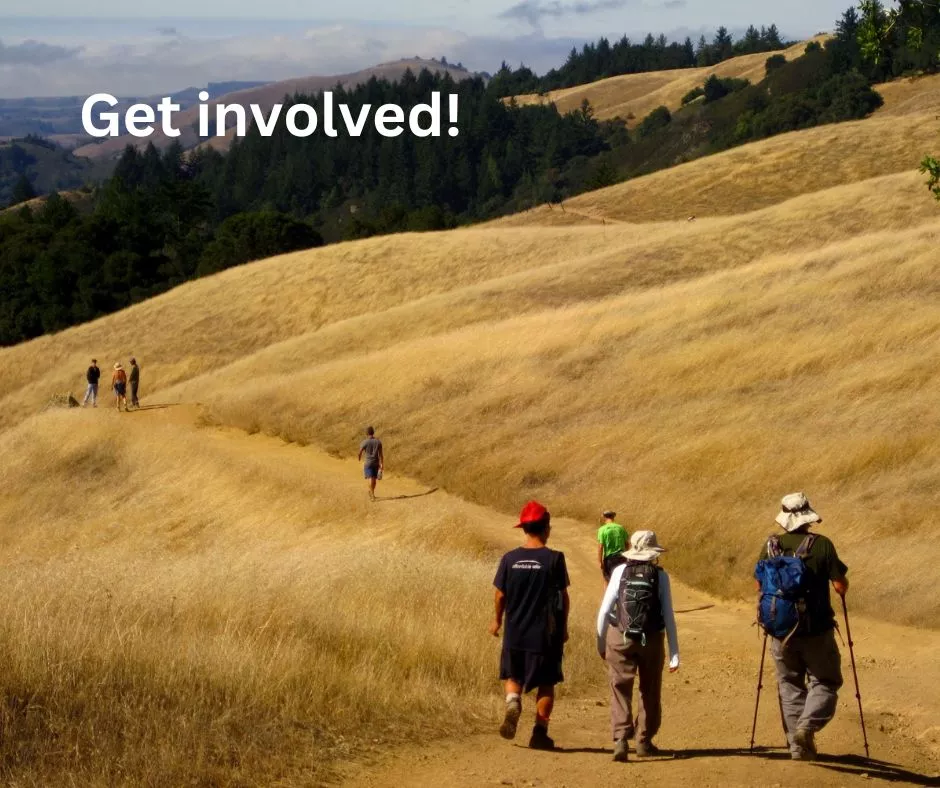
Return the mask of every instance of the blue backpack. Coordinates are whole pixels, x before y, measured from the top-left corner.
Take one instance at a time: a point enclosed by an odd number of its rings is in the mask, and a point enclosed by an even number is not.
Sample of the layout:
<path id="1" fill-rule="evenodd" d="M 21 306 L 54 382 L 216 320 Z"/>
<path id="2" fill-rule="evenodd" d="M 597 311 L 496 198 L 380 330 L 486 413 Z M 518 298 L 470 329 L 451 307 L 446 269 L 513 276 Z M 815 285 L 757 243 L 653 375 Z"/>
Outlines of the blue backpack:
<path id="1" fill-rule="evenodd" d="M 816 538 L 815 534 L 808 534 L 792 556 L 783 555 L 778 536 L 770 537 L 767 546 L 768 558 L 758 561 L 755 571 L 755 578 L 759 581 L 761 594 L 758 606 L 758 623 L 768 635 L 785 641 L 796 632 L 804 622 L 810 590 L 810 573 L 803 560 L 810 550 Z"/>

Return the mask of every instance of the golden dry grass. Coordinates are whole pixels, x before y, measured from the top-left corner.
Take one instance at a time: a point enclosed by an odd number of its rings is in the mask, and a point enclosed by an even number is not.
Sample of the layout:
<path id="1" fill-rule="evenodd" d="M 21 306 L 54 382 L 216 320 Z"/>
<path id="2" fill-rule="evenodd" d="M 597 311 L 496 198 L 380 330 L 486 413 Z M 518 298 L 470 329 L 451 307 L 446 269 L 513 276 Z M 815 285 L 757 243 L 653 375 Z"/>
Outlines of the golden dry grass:
<path id="1" fill-rule="evenodd" d="M 485 636 L 494 563 L 505 543 L 487 541 L 480 526 L 487 513 L 442 495 L 401 504 L 370 505 L 352 468 L 318 455 L 311 464 L 277 441 L 240 439 L 151 416 L 73 411 L 46 415 L 0 435 L 0 451 L 18 460 L 5 468 L 0 514 L 4 582 L 0 597 L 0 652 L 5 700 L 1 707 L 0 781 L 18 785 L 312 785 L 334 778 L 342 761 L 369 759 L 388 745 L 490 722 L 500 699 L 493 692 L 497 645 Z M 576 630 L 589 643 L 591 600 L 584 600 Z M 588 675 L 582 650 L 571 662 L 583 680 Z"/>
<path id="2" fill-rule="evenodd" d="M 917 572 L 940 561 L 933 522 L 940 485 L 940 289 L 940 217 L 910 159 L 936 140 L 907 85 L 888 102 L 893 116 L 788 135 L 566 202 L 567 207 L 445 233 L 391 236 L 293 254 L 227 271 L 90 324 L 0 352 L 0 450 L 5 458 L 0 496 L 2 667 L 6 688 L 0 770 L 10 784 L 180 784 L 295 785 L 331 779 L 342 760 L 368 758 L 388 744 L 490 722 L 494 712 L 494 643 L 478 635 L 486 623 L 494 558 L 513 534 L 492 528 L 494 512 L 442 494 L 410 499 L 400 508 L 368 507 L 352 456 L 363 426 L 374 421 L 386 443 L 389 469 L 511 515 L 528 496 L 543 498 L 555 514 L 591 521 L 602 507 L 614 506 L 630 528 L 653 527 L 670 546 L 669 567 L 682 579 L 725 597 L 745 596 L 754 559 L 784 493 L 803 488 L 819 509 L 850 570 L 856 611 L 920 626 L 940 627 L 940 594 Z M 144 402 L 204 403 L 214 423 L 282 437 L 298 445 L 211 429 L 193 431 L 188 406 L 125 416 L 102 410 L 34 415 L 52 392 L 82 389 L 82 372 L 92 354 L 106 367 L 132 353 L 142 361 Z M 578 633 L 569 675 L 589 676 L 592 592 L 575 596 Z"/>
<path id="3" fill-rule="evenodd" d="M 631 126 L 636 125 L 652 110 L 663 104 L 673 111 L 680 106 L 682 97 L 691 90 L 702 85 L 709 76 L 734 77 L 757 82 L 764 78 L 766 61 L 770 52 L 736 57 L 710 67 L 631 74 L 612 77 L 583 85 L 551 91 L 542 96 L 531 94 L 517 96 L 516 101 L 521 105 L 552 102 L 562 113 L 578 109 L 585 98 L 589 101 L 598 119 L 623 118 Z M 808 42 L 802 42 L 780 52 L 789 60 L 802 55 Z M 819 36 L 811 40 L 822 42 L 829 36 Z"/>

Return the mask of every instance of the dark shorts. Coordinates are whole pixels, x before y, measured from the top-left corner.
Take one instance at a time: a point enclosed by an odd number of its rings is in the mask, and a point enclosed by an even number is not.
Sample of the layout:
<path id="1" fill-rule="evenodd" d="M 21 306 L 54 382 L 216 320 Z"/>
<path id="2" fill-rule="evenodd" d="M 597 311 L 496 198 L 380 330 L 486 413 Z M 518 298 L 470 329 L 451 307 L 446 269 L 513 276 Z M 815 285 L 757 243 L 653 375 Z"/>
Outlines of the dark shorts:
<path id="1" fill-rule="evenodd" d="M 539 687 L 553 686 L 564 681 L 562 666 L 563 656 L 561 651 L 548 654 L 505 648 L 501 652 L 500 667 L 500 680 L 506 680 L 511 679 L 523 685 L 523 692 L 528 692 Z"/>
<path id="2" fill-rule="evenodd" d="M 612 573 L 614 568 L 619 565 L 625 563 L 627 559 L 623 555 L 622 553 L 615 553 L 615 554 L 605 557 L 603 561 L 603 575 L 605 580 L 609 582 Z"/>
<path id="3" fill-rule="evenodd" d="M 118 382 L 114 384 L 114 388 L 115 392 L 118 396 L 124 396 L 126 393 L 126 384 Z"/>
<path id="4" fill-rule="evenodd" d="M 364 465 L 364 478 L 369 479 L 376 478 L 378 477 L 379 467 L 378 465 Z"/>

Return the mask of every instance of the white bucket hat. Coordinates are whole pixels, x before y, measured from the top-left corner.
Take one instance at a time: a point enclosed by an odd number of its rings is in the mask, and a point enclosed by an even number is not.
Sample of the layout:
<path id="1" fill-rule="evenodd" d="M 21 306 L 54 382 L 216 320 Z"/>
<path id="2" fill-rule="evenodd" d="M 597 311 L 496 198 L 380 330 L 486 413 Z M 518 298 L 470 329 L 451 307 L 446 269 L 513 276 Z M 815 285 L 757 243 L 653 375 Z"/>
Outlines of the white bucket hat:
<path id="1" fill-rule="evenodd" d="M 626 550 L 623 554 L 627 559 L 637 561 L 651 561 L 667 550 L 658 544 L 656 533 L 649 530 L 640 530 L 634 532 L 630 539 L 630 549 Z"/>
<path id="2" fill-rule="evenodd" d="M 781 502 L 781 511 L 774 520 L 786 531 L 791 533 L 806 525 L 823 521 L 821 516 L 813 510 L 806 496 L 801 491 L 784 496 Z"/>

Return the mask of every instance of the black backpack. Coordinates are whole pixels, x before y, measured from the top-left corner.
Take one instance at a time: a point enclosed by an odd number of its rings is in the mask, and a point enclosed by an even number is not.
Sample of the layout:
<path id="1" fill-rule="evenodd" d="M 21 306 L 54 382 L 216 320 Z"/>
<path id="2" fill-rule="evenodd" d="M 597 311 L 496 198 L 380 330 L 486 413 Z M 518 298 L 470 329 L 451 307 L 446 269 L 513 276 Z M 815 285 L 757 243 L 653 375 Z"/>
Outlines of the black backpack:
<path id="1" fill-rule="evenodd" d="M 665 628 L 665 624 L 659 596 L 659 568 L 652 563 L 628 561 L 625 565 L 618 590 L 616 612 L 617 625 L 626 637 L 639 641 L 642 645 L 646 645 L 646 635 L 660 632 Z"/>

